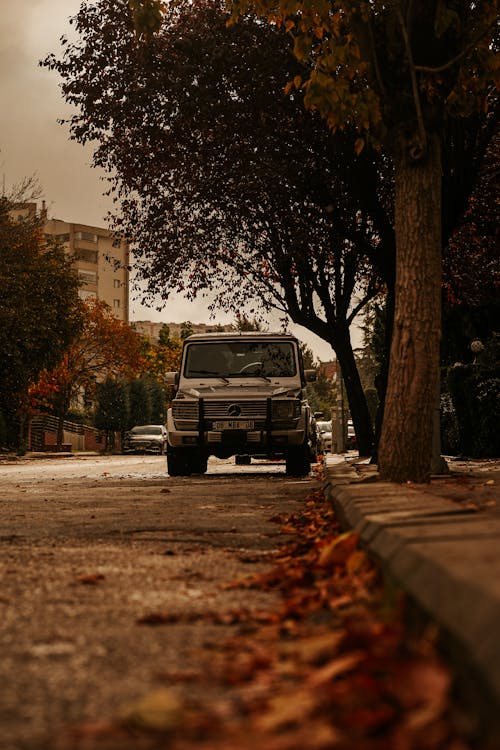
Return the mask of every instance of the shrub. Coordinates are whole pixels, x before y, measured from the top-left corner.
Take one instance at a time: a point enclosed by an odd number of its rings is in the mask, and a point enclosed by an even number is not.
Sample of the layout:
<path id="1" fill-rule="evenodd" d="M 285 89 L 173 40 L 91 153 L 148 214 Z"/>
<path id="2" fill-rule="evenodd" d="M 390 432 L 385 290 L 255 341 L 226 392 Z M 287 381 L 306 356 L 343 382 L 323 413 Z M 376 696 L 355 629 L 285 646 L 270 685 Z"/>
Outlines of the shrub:
<path id="1" fill-rule="evenodd" d="M 457 425 L 459 452 L 472 457 L 498 457 L 500 453 L 500 440 L 498 426 L 500 419 L 500 378 L 494 374 L 489 362 L 485 364 L 480 362 L 467 365 L 454 365 L 448 372 L 447 383 Z M 446 435 L 451 434 L 451 426 L 448 426 Z"/>

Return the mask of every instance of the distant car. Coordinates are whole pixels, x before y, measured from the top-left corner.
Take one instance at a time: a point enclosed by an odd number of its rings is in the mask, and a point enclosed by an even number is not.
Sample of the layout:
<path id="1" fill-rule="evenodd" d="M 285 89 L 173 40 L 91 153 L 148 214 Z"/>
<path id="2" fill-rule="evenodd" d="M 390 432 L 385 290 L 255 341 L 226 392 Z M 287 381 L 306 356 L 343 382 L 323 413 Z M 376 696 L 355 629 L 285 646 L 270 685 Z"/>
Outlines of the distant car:
<path id="1" fill-rule="evenodd" d="M 123 453 L 152 453 L 161 455 L 166 452 L 167 438 L 167 431 L 164 425 L 140 425 L 134 427 L 126 433 L 124 441 Z"/>
<path id="2" fill-rule="evenodd" d="M 351 450 L 356 449 L 357 445 L 357 440 L 353 424 L 353 420 L 349 419 L 347 425 L 347 434 L 346 449 Z"/>
<path id="3" fill-rule="evenodd" d="M 319 436 L 324 453 L 332 452 L 332 420 L 329 421 L 317 421 L 317 428 L 319 432 Z"/>

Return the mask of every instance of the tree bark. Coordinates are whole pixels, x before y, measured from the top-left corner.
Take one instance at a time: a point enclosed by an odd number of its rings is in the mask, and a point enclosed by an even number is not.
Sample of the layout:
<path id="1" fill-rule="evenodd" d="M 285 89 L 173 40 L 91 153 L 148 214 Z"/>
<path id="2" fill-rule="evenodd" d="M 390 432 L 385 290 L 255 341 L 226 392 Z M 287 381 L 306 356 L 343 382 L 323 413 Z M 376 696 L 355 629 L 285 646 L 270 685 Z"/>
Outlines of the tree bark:
<path id="1" fill-rule="evenodd" d="M 409 158 L 403 136 L 398 140 L 395 158 L 395 208 L 396 264 L 395 313 L 387 393 L 382 431 L 379 449 L 379 471 L 382 478 L 397 482 L 427 482 L 431 472 L 433 416 L 436 390 L 439 382 L 439 354 L 441 327 L 441 174 L 440 141 L 437 135 L 429 134 L 425 155 L 420 161 L 412 162 Z"/>

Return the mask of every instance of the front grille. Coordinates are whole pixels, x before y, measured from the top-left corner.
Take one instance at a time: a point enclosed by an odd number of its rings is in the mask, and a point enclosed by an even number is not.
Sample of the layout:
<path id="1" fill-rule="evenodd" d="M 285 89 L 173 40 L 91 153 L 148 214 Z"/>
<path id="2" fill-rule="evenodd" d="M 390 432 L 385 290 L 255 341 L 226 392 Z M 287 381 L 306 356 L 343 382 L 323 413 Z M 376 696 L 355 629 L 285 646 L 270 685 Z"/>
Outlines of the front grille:
<path id="1" fill-rule="evenodd" d="M 233 415 L 232 418 L 249 418 L 266 420 L 267 402 L 262 400 L 256 401 L 249 401 L 233 400 L 220 401 L 204 400 L 204 416 L 208 419 L 226 419 L 230 416 L 228 413 L 228 407 L 234 404 L 239 407 L 240 413 L 238 416 Z"/>
<path id="2" fill-rule="evenodd" d="M 172 406 L 172 415 L 175 420 L 197 420 L 199 411 L 198 408 L 198 401 L 173 401 Z"/>

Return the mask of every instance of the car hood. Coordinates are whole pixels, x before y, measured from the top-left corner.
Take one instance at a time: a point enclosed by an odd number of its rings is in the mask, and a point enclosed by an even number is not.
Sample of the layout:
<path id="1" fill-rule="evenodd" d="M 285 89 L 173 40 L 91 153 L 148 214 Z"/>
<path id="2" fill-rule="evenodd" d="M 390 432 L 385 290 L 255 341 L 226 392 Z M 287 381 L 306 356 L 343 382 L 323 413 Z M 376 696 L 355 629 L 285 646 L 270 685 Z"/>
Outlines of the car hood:
<path id="1" fill-rule="evenodd" d="M 181 390 L 184 395 L 196 398 L 219 400 L 255 399 L 281 396 L 286 394 L 295 395 L 299 393 L 300 387 L 289 387 L 272 383 L 261 382 L 257 383 L 254 381 L 249 383 L 247 378 L 246 383 L 236 384 L 227 384 L 204 386 Z"/>
<path id="2" fill-rule="evenodd" d="M 142 434 L 134 434 L 128 435 L 128 439 L 131 441 L 158 440 L 163 440 L 164 438 L 163 434 L 153 433 L 146 433 Z"/>

